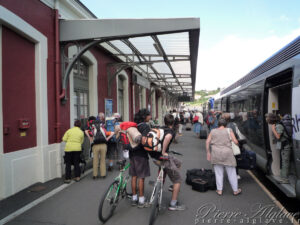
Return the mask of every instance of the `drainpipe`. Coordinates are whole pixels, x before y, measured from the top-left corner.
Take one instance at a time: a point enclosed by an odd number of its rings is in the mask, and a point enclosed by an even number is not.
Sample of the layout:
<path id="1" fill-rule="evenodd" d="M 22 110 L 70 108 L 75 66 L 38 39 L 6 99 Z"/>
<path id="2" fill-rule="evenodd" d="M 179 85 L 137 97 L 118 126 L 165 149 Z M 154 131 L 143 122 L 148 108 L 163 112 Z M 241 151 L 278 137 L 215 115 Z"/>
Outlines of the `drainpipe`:
<path id="1" fill-rule="evenodd" d="M 61 125 L 60 120 L 60 60 L 59 41 L 59 15 L 57 5 L 57 0 L 55 2 L 55 85 L 56 105 L 55 109 L 56 109 L 55 115 L 56 119 L 55 127 L 56 131 L 56 138 L 55 142 L 58 143 L 59 143 L 61 142 L 60 137 L 60 129 Z"/>

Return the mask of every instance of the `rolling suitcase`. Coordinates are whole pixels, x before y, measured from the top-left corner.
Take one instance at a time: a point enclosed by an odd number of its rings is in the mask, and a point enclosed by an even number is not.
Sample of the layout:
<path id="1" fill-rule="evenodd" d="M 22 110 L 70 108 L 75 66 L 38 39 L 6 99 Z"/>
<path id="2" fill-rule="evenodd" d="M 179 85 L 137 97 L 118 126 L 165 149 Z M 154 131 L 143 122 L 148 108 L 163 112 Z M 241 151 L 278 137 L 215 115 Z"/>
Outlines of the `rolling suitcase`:
<path id="1" fill-rule="evenodd" d="M 200 139 L 206 139 L 207 137 L 207 126 L 206 125 L 202 125 L 200 131 L 200 137 L 199 135 Z"/>
<path id="2" fill-rule="evenodd" d="M 243 150 L 240 155 L 236 156 L 237 166 L 237 168 L 241 169 L 252 170 L 256 168 L 256 153 L 252 151 L 247 150 Z"/>
<path id="3" fill-rule="evenodd" d="M 186 125 L 186 130 L 189 131 L 192 129 L 192 124 L 189 122 L 187 122 Z"/>

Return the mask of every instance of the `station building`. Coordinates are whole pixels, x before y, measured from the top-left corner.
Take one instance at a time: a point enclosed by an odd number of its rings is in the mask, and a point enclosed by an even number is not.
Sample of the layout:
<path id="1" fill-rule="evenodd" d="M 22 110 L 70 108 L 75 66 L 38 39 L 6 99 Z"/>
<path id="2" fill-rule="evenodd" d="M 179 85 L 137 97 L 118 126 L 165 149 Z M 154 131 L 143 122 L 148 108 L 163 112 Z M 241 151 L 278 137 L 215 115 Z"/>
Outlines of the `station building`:
<path id="1" fill-rule="evenodd" d="M 162 119 L 169 109 L 178 107 L 178 102 L 191 100 L 194 96 L 200 25 L 199 18 L 150 19 L 99 19 L 85 6 L 78 0 L 0 0 L 0 170 L 0 199 L 6 198 L 38 182 L 45 182 L 62 176 L 64 172 L 62 136 L 66 130 L 72 127 L 75 119 L 86 120 L 89 116 L 104 112 L 108 116 L 119 111 L 124 121 L 132 120 L 135 112 L 142 108 L 148 108 L 152 114 L 162 124 Z M 88 148 L 87 139 L 84 148 Z"/>

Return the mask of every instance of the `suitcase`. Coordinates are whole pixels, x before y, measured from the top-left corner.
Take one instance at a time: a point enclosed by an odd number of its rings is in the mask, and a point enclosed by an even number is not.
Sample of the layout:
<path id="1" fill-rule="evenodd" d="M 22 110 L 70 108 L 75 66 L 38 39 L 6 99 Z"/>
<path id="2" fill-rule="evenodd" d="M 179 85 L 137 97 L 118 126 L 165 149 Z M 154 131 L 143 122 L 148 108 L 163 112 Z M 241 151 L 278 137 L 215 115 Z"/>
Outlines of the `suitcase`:
<path id="1" fill-rule="evenodd" d="M 207 126 L 203 125 L 201 127 L 200 133 L 200 137 L 199 135 L 200 139 L 207 139 Z"/>
<path id="2" fill-rule="evenodd" d="M 256 168 L 256 153 L 252 151 L 247 150 L 243 150 L 240 155 L 236 156 L 237 166 L 238 169 L 241 169 L 252 170 Z"/>
<path id="3" fill-rule="evenodd" d="M 186 122 L 186 130 L 189 131 L 192 129 L 192 125 L 189 121 L 187 124 Z"/>

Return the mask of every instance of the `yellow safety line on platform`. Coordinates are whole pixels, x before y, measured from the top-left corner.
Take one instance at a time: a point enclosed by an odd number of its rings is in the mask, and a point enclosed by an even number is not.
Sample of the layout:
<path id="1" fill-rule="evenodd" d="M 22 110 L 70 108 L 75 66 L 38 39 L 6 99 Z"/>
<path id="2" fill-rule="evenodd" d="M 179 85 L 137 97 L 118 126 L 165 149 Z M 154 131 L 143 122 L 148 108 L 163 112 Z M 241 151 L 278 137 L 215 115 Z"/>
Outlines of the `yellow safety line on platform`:
<path id="1" fill-rule="evenodd" d="M 294 225 L 300 225 L 298 222 L 286 209 L 275 197 L 259 180 L 258 179 L 251 171 L 247 170 L 248 174 L 255 180 L 262 189 L 276 205 L 286 214 L 289 215 L 288 218 Z"/>

